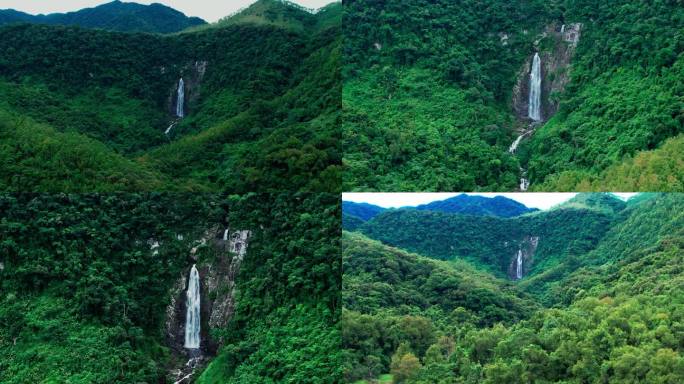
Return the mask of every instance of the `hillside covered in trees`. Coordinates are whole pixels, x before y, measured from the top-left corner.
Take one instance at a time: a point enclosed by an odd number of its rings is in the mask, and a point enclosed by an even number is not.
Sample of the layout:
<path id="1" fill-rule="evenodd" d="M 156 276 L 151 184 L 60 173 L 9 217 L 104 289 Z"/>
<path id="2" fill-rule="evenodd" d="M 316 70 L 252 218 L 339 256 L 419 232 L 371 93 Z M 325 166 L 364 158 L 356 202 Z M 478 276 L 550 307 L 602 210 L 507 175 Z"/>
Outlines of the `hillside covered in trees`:
<path id="1" fill-rule="evenodd" d="M 367 191 L 508 191 L 522 189 L 554 191 L 598 190 L 683 191 L 681 138 L 684 131 L 684 44 L 681 36 L 684 8 L 679 1 L 519 0 L 478 1 L 414 0 L 383 2 L 361 0 L 348 3 L 345 9 L 343 86 L 345 168 L 344 190 Z M 539 91 L 540 115 L 532 119 L 528 110 L 535 53 L 539 58 Z"/>
<path id="2" fill-rule="evenodd" d="M 1 146 L 0 189 L 14 191 L 77 192 L 108 191 L 226 191 L 239 192 L 279 190 L 339 191 L 341 172 L 341 150 L 339 146 L 339 131 L 341 82 L 339 77 L 341 4 L 332 4 L 316 14 L 277 0 L 262 0 L 222 23 L 171 35 L 113 32 L 66 26 L 16 24 L 0 27 L 0 131 Z"/>
<path id="3" fill-rule="evenodd" d="M 203 295 L 202 362 L 192 374 L 193 382 L 206 383 L 287 382 L 310 383 L 332 383 L 340 380 L 339 328 L 340 303 L 339 204 L 335 194 L 256 194 L 227 196 L 203 194 L 5 194 L 0 196 L 0 319 L 0 382 L 11 384 L 42 382 L 91 384 L 96 383 L 172 383 L 178 380 L 177 368 L 185 369 L 187 358 L 175 348 L 171 339 L 178 330 L 173 322 L 174 288 L 179 283 L 178 297 L 185 297 L 185 278 L 194 264 L 199 268 Z M 227 244 L 225 233 L 246 230 L 251 232 L 238 273 L 234 275 L 235 252 L 224 249 Z M 215 316 L 221 314 L 219 302 L 232 303 L 224 325 L 210 326 Z"/>
<path id="4" fill-rule="evenodd" d="M 508 219 L 413 211 L 384 212 L 343 236 L 343 297 L 342 330 L 346 383 L 431 383 L 677 383 L 684 380 L 684 269 L 684 194 L 639 194 L 625 202 L 609 194 L 582 194 L 552 209 Z M 393 223 L 402 221 L 401 230 Z"/>

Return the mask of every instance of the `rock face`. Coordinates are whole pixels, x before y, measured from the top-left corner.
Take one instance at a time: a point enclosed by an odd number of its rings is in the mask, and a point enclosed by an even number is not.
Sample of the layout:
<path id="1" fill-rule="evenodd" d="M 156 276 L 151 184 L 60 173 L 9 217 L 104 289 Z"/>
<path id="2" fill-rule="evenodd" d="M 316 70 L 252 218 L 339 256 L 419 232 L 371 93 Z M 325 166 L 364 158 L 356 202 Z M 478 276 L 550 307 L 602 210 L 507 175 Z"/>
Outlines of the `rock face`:
<path id="1" fill-rule="evenodd" d="M 541 60 L 542 88 L 542 98 L 541 118 L 545 122 L 557 112 L 559 104 L 558 95 L 563 92 L 569 80 L 572 59 L 581 36 L 582 24 L 578 23 L 558 26 L 554 24 L 546 28 L 536 43 L 537 48 L 550 46 L 551 49 L 541 49 L 539 53 Z M 518 80 L 513 90 L 512 107 L 517 117 L 521 120 L 528 120 L 531 63 L 535 52 L 531 52 L 528 58 L 520 70 L 517 77 Z"/>
<path id="2" fill-rule="evenodd" d="M 200 280 L 200 314 L 201 322 L 199 351 L 193 351 L 184 348 L 186 306 L 186 294 L 191 264 L 181 274 L 169 293 L 169 303 L 166 310 L 165 330 L 167 342 L 175 358 L 169 373 L 174 382 L 184 383 L 189 381 L 195 368 L 204 364 L 205 357 L 215 355 L 223 340 L 213 340 L 210 330 L 226 326 L 232 317 L 235 306 L 235 280 L 239 272 L 240 265 L 246 254 L 251 231 L 213 228 L 205 232 L 201 239 L 195 241 L 188 252 L 189 260 L 196 262 Z M 198 253 L 201 248 L 208 248 L 208 252 L 211 256 L 207 262 L 198 261 Z"/>
<path id="3" fill-rule="evenodd" d="M 197 104 L 201 93 L 201 83 L 207 69 L 208 63 L 207 61 L 196 61 L 193 63 L 188 63 L 180 69 L 179 77 L 182 77 L 184 81 L 185 95 L 184 111 L 186 116 L 188 115 Z M 175 117 L 177 109 L 177 96 L 179 79 L 175 79 L 174 83 L 169 89 L 168 102 L 167 100 L 168 111 L 169 115 Z M 164 67 L 162 70 L 167 71 Z"/>
<path id="4" fill-rule="evenodd" d="M 522 257 L 522 267 L 523 271 L 522 275 L 523 277 L 527 275 L 531 266 L 534 262 L 534 256 L 539 243 L 539 236 L 525 236 L 520 243 L 518 249 L 515 253 L 510 256 L 510 262 L 508 270 L 508 275 L 511 280 L 517 280 L 517 267 L 518 251 L 521 251 Z"/>

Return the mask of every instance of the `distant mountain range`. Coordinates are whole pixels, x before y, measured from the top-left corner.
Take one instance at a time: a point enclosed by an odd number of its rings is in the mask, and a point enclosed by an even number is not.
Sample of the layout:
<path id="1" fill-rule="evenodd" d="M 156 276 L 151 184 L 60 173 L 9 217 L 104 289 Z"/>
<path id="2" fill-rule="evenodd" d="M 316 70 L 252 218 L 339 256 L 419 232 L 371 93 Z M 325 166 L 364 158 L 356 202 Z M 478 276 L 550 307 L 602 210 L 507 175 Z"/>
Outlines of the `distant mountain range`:
<path id="1" fill-rule="evenodd" d="M 501 196 L 496 196 L 492 198 L 481 196 L 474 196 L 463 194 L 441 201 L 437 201 L 415 207 L 419 210 L 466 214 L 480 216 L 513 217 L 539 210 L 535 208 L 528 208 L 523 204 L 511 199 Z"/>
<path id="2" fill-rule="evenodd" d="M 503 196 L 496 196 L 492 198 L 481 196 L 475 196 L 464 194 L 443 200 L 421 205 L 414 207 L 403 207 L 399 209 L 412 209 L 424 211 L 430 211 L 471 215 L 478 216 L 490 216 L 506 218 L 514 217 L 527 213 L 538 211 L 536 208 L 530 208 L 521 203 Z M 368 221 L 386 210 L 386 209 L 379 206 L 366 203 L 359 203 L 343 201 L 343 213 L 346 218 L 358 222 L 354 219 L 360 219 L 361 222 Z"/>
<path id="3" fill-rule="evenodd" d="M 55 25 L 74 25 L 84 27 L 126 32 L 173 33 L 192 27 L 207 24 L 203 19 L 195 17 L 189 17 L 174 9 L 158 3 L 147 5 L 123 2 L 117 0 L 92 8 L 86 8 L 78 11 L 66 13 L 56 13 L 45 15 L 32 15 L 14 10 L 0 10 L 0 25 L 18 23 L 29 23 Z"/>

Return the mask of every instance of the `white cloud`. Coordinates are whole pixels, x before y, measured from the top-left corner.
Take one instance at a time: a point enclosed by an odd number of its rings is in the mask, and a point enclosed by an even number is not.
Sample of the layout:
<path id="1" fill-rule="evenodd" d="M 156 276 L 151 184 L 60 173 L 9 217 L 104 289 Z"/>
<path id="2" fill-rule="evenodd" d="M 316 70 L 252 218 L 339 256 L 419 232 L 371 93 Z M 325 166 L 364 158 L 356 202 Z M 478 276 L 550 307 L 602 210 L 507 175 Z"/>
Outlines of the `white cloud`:
<path id="1" fill-rule="evenodd" d="M 255 0 L 231 0 L 227 1 L 213 0 L 137 0 L 125 2 L 134 2 L 142 4 L 161 3 L 176 9 L 184 13 L 189 16 L 195 16 L 200 17 L 210 22 L 216 21 L 255 2 Z M 92 7 L 106 3 L 111 2 L 111 0 L 66 0 L 62 1 L 48 0 L 0 0 L 0 9 L 14 9 L 31 14 L 37 14 L 60 13 L 74 11 L 84 8 Z M 332 2 L 332 0 L 293 0 L 293 2 L 308 8 L 319 8 Z"/>
<path id="2" fill-rule="evenodd" d="M 451 197 L 459 195 L 461 193 L 343 193 L 342 199 L 346 201 L 357 202 L 363 202 L 380 206 L 386 208 L 396 208 L 408 206 L 414 206 L 447 199 Z M 489 197 L 502 196 L 515 200 L 529 207 L 545 210 L 564 202 L 575 196 L 577 193 L 466 193 L 469 195 L 476 195 Z M 621 199 L 626 199 L 634 195 L 634 193 L 616 193 Z"/>

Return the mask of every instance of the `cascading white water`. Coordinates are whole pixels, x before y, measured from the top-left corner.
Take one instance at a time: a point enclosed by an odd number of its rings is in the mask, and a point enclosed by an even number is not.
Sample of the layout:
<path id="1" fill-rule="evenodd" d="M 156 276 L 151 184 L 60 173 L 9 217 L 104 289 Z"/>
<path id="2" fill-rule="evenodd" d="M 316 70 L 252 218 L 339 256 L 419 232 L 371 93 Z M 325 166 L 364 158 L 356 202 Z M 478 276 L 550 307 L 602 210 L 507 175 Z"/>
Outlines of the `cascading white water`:
<path id="1" fill-rule="evenodd" d="M 520 180 L 520 189 L 522 192 L 526 192 L 528 189 L 530 184 L 528 179 L 524 177 L 521 177 Z"/>
<path id="2" fill-rule="evenodd" d="M 541 73 L 541 60 L 538 53 L 535 53 L 533 61 L 532 70 L 530 76 L 530 84 L 529 103 L 528 116 L 535 121 L 541 121 L 541 116 L 540 108 L 541 106 L 541 84 L 542 80 Z"/>
<path id="3" fill-rule="evenodd" d="M 198 349 L 200 346 L 200 296 L 199 273 L 194 264 L 190 273 L 190 278 L 188 286 L 186 303 L 187 309 L 186 315 L 185 336 L 185 342 L 184 347 L 188 349 Z"/>
<path id="4" fill-rule="evenodd" d="M 223 237 L 223 241 L 227 241 L 228 239 L 228 235 L 229 231 L 227 228 L 224 232 Z"/>
<path id="5" fill-rule="evenodd" d="M 522 252 L 523 251 L 519 250 L 517 256 L 517 260 L 516 277 L 517 279 L 521 279 L 523 276 L 523 267 L 522 262 L 523 264 L 522 256 Z"/>
<path id="6" fill-rule="evenodd" d="M 182 77 L 181 77 L 179 81 L 177 95 L 177 101 L 176 116 L 182 118 L 184 117 L 184 92 L 185 94 L 184 85 L 184 81 Z"/>

